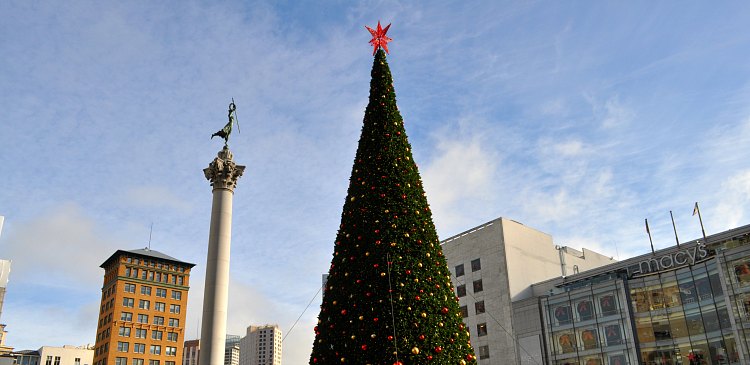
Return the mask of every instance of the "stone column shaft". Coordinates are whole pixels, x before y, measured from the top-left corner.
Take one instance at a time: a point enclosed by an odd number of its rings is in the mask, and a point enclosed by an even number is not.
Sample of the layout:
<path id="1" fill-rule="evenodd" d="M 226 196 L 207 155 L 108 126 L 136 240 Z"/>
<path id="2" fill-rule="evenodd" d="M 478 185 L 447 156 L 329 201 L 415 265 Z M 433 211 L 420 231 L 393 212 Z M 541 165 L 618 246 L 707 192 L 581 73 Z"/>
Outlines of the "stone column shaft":
<path id="1" fill-rule="evenodd" d="M 231 236 L 232 211 L 234 188 L 245 167 L 236 165 L 232 159 L 232 153 L 225 147 L 204 172 L 213 187 L 213 197 L 207 259 L 200 347 L 199 364 L 204 365 L 222 365 L 224 361 L 227 316 L 228 308 L 228 294 Z"/>

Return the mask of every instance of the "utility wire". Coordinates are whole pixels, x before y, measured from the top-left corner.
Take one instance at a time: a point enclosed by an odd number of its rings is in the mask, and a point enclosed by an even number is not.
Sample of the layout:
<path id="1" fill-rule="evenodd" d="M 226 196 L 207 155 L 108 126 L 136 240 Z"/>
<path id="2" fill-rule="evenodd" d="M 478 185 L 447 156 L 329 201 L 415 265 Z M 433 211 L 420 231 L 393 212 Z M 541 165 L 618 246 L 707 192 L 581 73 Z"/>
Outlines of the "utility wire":
<path id="1" fill-rule="evenodd" d="M 282 344 L 284 340 L 289 334 L 290 334 L 306 311 L 310 306 L 316 298 L 321 291 L 323 287 L 324 286 L 320 286 L 318 290 L 310 301 L 302 312 L 295 321 L 293 325 L 291 327 L 282 338 Z"/>

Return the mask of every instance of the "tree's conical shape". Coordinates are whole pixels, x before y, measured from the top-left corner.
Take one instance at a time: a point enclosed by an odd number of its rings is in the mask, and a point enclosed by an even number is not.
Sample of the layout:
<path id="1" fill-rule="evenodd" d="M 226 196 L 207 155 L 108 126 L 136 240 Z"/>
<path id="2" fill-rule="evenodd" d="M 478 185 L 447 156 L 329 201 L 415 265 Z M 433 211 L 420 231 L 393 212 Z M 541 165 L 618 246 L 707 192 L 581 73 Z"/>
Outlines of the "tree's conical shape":
<path id="1" fill-rule="evenodd" d="M 399 362 L 405 365 L 420 364 L 476 364 L 475 358 L 450 279 L 450 274 L 440 246 L 418 170 L 413 158 L 401 115 L 398 110 L 390 71 L 383 50 L 378 50 L 374 60 L 369 100 L 344 206 L 320 313 L 310 364 L 354 364 L 391 365 Z"/>

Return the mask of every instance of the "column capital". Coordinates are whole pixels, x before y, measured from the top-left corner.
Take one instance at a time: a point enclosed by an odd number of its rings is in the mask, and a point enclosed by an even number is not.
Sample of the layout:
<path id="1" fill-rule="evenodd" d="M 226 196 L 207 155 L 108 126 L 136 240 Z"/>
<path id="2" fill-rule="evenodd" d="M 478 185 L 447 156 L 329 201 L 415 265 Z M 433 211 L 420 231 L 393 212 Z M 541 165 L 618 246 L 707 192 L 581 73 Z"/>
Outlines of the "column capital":
<path id="1" fill-rule="evenodd" d="M 233 155 L 225 145 L 224 148 L 218 153 L 216 158 L 210 163 L 208 167 L 203 170 L 206 178 L 210 181 L 211 185 L 214 189 L 228 189 L 233 191 L 236 186 L 237 181 L 243 174 L 245 166 L 237 165 L 233 160 Z"/>

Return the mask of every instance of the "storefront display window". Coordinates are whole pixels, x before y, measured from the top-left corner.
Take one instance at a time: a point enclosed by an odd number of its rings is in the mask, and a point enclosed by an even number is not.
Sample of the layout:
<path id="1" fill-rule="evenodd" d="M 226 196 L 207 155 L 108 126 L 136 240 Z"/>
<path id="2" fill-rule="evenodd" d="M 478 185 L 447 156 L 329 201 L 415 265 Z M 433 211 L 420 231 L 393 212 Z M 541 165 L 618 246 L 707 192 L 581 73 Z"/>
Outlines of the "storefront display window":
<path id="1" fill-rule="evenodd" d="M 734 269 L 734 273 L 736 281 L 742 285 L 746 285 L 750 284 L 750 262 L 746 261 L 739 261 L 734 263 L 733 267 Z"/>
<path id="2" fill-rule="evenodd" d="M 593 349 L 598 347 L 598 334 L 596 328 L 589 328 L 581 331 L 580 334 L 581 341 L 583 344 L 584 351 L 585 350 Z"/>
<path id="3" fill-rule="evenodd" d="M 593 318 L 594 314 L 592 302 L 589 300 L 584 300 L 576 303 L 576 310 L 581 321 L 589 320 Z"/>
<path id="4" fill-rule="evenodd" d="M 624 365 L 628 364 L 626 357 L 624 354 L 618 354 L 614 355 L 610 355 L 608 358 L 608 365 Z"/>
<path id="5" fill-rule="evenodd" d="M 553 309 L 553 315 L 559 325 L 571 323 L 572 319 L 571 310 L 570 306 L 566 305 L 559 305 Z"/>
<path id="6" fill-rule="evenodd" d="M 608 346 L 620 345 L 623 341 L 622 333 L 621 332 L 621 328 L 619 324 L 613 324 L 611 325 L 607 325 L 604 330 L 605 334 L 606 342 Z"/>
<path id="7" fill-rule="evenodd" d="M 576 342 L 575 337 L 572 333 L 568 332 L 565 332 L 558 334 L 557 339 L 558 348 L 561 353 L 568 353 L 575 352 Z"/>
<path id="8" fill-rule="evenodd" d="M 613 315 L 617 314 L 618 310 L 617 309 L 617 304 L 615 296 L 610 294 L 611 295 L 604 295 L 599 298 L 599 303 L 602 315 L 604 316 Z"/>
<path id="9" fill-rule="evenodd" d="M 583 364 L 586 365 L 601 365 L 602 363 L 602 361 L 600 357 L 598 356 L 588 356 L 583 359 Z"/>

